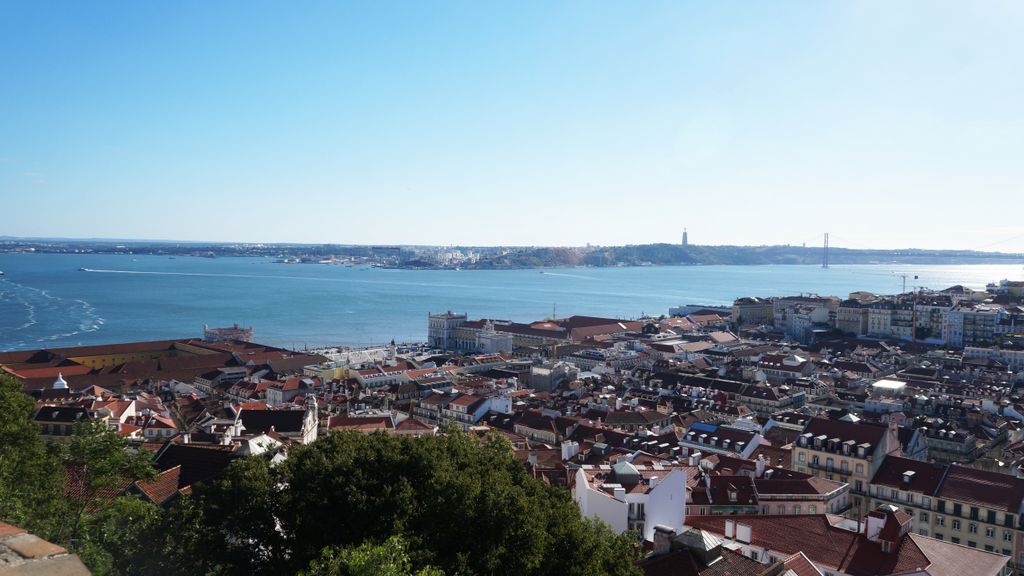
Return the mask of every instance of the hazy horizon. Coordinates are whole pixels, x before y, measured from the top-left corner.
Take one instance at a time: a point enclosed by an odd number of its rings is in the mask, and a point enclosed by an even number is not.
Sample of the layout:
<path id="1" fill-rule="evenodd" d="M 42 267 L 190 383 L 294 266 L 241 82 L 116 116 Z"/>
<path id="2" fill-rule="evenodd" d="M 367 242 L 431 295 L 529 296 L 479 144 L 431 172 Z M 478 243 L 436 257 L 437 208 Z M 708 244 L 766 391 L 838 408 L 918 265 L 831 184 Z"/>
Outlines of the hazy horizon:
<path id="1" fill-rule="evenodd" d="M 626 246 L 640 246 L 665 243 L 661 242 L 638 244 L 570 244 L 558 245 L 466 244 L 410 244 L 343 242 L 271 242 L 249 241 L 140 238 L 72 237 L 28 237 L 0 235 L 0 241 L 22 241 L 27 243 L 34 242 L 76 242 L 115 243 L 119 242 L 138 243 L 173 244 L 177 243 L 203 245 L 268 245 L 321 246 L 325 245 L 346 246 L 405 246 L 417 248 L 452 247 L 477 248 L 604 248 Z M 958 252 L 974 252 L 998 255 L 1015 255 L 1021 253 L 1010 251 L 988 250 L 975 250 L 963 248 L 924 248 L 908 246 L 898 247 L 863 248 L 836 246 L 830 244 L 830 250 L 867 250 L 890 251 L 910 250 Z M 751 248 L 787 247 L 813 249 L 822 249 L 821 245 L 807 244 L 806 246 L 789 244 L 702 244 L 690 243 L 689 246 Z"/>
<path id="2" fill-rule="evenodd" d="M 1024 145 L 1024 77 L 1015 73 L 1024 50 L 1024 3 L 1002 0 L 969 3 L 915 0 L 906 2 L 768 3 L 648 2 L 643 4 L 544 2 L 474 4 L 452 1 L 371 4 L 246 2 L 149 4 L 98 2 L 7 3 L 0 7 L 0 72 L 15 88 L 0 93 L 0 195 L 17 216 L 4 222 L 4 234 L 35 237 L 208 238 L 204 242 L 500 246 L 564 246 L 678 243 L 685 227 L 692 245 L 819 245 L 824 231 L 835 248 L 993 250 L 1024 253 L 1024 225 L 1001 217 L 1024 187 L 1024 168 L 1016 154 Z"/>

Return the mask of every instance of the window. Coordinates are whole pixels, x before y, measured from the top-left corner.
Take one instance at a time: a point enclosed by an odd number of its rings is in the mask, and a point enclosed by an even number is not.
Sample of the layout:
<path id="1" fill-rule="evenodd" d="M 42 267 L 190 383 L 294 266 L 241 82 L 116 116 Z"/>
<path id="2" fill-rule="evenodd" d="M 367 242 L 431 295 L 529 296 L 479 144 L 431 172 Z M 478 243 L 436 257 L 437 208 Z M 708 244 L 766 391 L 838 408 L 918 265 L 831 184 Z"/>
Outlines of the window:
<path id="1" fill-rule="evenodd" d="M 856 464 L 855 470 L 857 474 L 863 474 L 864 472 L 864 465 L 860 463 Z"/>
<path id="2" fill-rule="evenodd" d="M 977 548 L 977 543 L 973 541 L 968 541 L 968 546 L 973 548 Z"/>
<path id="3" fill-rule="evenodd" d="M 1005 514 L 1004 517 L 1004 525 L 1010 527 L 1014 526 L 1014 522 L 1015 518 L 1013 514 Z"/>
<path id="4" fill-rule="evenodd" d="M 995 511 L 989 510 L 987 513 L 987 523 L 994 524 L 996 523 L 996 513 Z"/>
<path id="5" fill-rule="evenodd" d="M 936 516 L 936 525 L 941 527 L 946 525 L 945 524 L 944 517 L 942 516 Z"/>
<path id="6" fill-rule="evenodd" d="M 945 501 L 941 500 L 937 500 L 937 511 L 943 513 L 945 513 Z"/>
<path id="7" fill-rule="evenodd" d="M 989 552 L 994 552 L 994 547 L 991 545 L 986 545 L 985 544 L 984 549 Z"/>
<path id="8" fill-rule="evenodd" d="M 855 483 L 855 491 L 860 492 L 864 491 L 863 490 L 863 485 L 862 480 L 856 480 Z"/>
<path id="9" fill-rule="evenodd" d="M 959 544 L 960 542 L 960 538 L 956 537 L 952 537 L 951 540 L 954 544 Z"/>
<path id="10" fill-rule="evenodd" d="M 1003 536 L 1003 540 L 1006 542 L 1012 542 L 1013 540 L 1013 533 L 1009 531 L 1004 531 Z"/>
<path id="11" fill-rule="evenodd" d="M 922 500 L 922 506 L 929 509 L 931 508 L 930 498 L 928 497 L 923 497 Z"/>
<path id="12" fill-rule="evenodd" d="M 786 508 L 784 504 L 780 504 L 779 506 L 778 504 L 778 514 L 783 515 L 786 513 Z"/>
<path id="13" fill-rule="evenodd" d="M 968 528 L 969 533 L 974 534 L 978 533 L 978 528 L 977 524 L 973 523 L 969 523 Z"/>
<path id="14" fill-rule="evenodd" d="M 928 512 L 921 511 L 919 517 L 920 515 L 920 521 L 922 522 L 926 522 L 929 520 L 929 516 Z"/>
<path id="15" fill-rule="evenodd" d="M 801 506 L 798 504 L 793 506 L 793 513 L 796 514 L 801 514 Z"/>
<path id="16" fill-rule="evenodd" d="M 962 505 L 958 503 L 954 503 L 953 506 L 953 514 L 957 516 L 962 516 Z"/>
<path id="17" fill-rule="evenodd" d="M 989 526 L 985 528 L 986 537 L 990 538 L 994 538 L 995 532 L 994 528 Z"/>
<path id="18" fill-rule="evenodd" d="M 898 500 L 899 493 L 898 489 L 893 488 L 890 495 L 892 500 Z"/>
<path id="19" fill-rule="evenodd" d="M 817 512 L 816 505 L 813 505 L 813 504 L 809 506 L 809 513 L 812 514 L 816 514 Z"/>
<path id="20" fill-rule="evenodd" d="M 944 539 L 944 535 L 941 533 L 935 533 L 935 535 L 934 535 L 937 540 L 942 540 Z"/>
<path id="21" fill-rule="evenodd" d="M 1002 549 L 1002 554 L 1008 556 L 1012 556 L 1012 551 L 1009 549 Z"/>
<path id="22" fill-rule="evenodd" d="M 976 507 L 971 507 L 970 510 L 970 519 L 975 520 L 979 519 L 979 509 Z"/>
<path id="23" fill-rule="evenodd" d="M 952 522 L 952 528 L 955 530 L 960 530 L 961 526 L 960 520 L 956 519 L 955 518 Z"/>
<path id="24" fill-rule="evenodd" d="M 801 451 L 798 455 L 798 461 L 802 463 L 806 461 L 806 455 L 805 453 Z"/>

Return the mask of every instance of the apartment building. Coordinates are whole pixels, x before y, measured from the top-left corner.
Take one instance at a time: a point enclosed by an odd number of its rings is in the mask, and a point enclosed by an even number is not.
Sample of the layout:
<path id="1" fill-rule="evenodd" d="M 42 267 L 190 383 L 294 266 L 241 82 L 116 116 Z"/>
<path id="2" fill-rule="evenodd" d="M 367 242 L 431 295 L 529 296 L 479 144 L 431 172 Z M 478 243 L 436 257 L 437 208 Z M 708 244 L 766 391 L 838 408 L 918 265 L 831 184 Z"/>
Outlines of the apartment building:
<path id="1" fill-rule="evenodd" d="M 859 518 L 868 512 L 868 486 L 887 454 L 901 455 L 901 451 L 896 424 L 892 421 L 886 426 L 814 417 L 808 421 L 793 450 L 793 467 L 796 471 L 850 484 L 851 508 L 847 514 L 852 518 Z"/>
<path id="2" fill-rule="evenodd" d="M 1024 480 L 1009 475 L 952 464 L 947 465 L 921 462 L 899 457 L 887 456 L 875 475 L 869 489 L 872 505 L 890 504 L 900 508 L 913 519 L 913 528 L 916 533 L 968 547 L 1011 556 L 1014 569 L 1024 569 Z"/>

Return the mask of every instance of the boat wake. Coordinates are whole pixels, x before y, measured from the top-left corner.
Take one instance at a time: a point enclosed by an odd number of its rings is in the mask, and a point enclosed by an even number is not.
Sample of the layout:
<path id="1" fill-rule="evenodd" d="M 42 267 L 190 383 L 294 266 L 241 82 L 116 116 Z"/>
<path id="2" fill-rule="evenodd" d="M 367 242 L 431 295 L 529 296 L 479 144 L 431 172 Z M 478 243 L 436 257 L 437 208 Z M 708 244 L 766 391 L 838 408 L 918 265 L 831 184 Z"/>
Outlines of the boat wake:
<path id="1" fill-rule="evenodd" d="M 98 313 L 93 305 L 83 299 L 70 299 L 53 295 L 51 291 L 0 279 L 3 290 L 0 294 L 0 303 L 6 302 L 22 309 L 20 323 L 0 334 L 0 349 L 18 349 L 39 344 L 64 340 L 80 334 L 98 331 L 105 321 Z M 55 333 L 42 332 L 43 327 L 58 331 Z M 4 341 L 5 335 L 14 341 Z"/>
<path id="2" fill-rule="evenodd" d="M 580 275 L 563 273 L 550 272 L 546 271 L 542 271 L 541 274 L 550 276 L 554 276 L 571 278 L 591 280 L 596 280 L 596 278 L 589 276 Z"/>

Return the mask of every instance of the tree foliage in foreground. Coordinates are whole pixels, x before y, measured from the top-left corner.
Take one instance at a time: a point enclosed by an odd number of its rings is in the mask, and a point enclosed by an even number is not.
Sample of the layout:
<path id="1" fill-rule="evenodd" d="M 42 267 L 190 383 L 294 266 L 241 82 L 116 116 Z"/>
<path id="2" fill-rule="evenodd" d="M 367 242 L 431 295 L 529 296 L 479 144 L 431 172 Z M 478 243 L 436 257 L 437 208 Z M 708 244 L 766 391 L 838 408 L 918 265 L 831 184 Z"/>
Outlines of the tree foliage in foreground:
<path id="1" fill-rule="evenodd" d="M 638 573 L 633 564 L 633 535 L 614 535 L 608 528 L 582 518 L 566 492 L 533 479 L 513 456 L 507 441 L 495 434 L 482 442 L 461 432 L 416 439 L 385 434 L 335 433 L 308 446 L 293 448 L 287 461 L 273 470 L 265 460 L 251 459 L 234 464 L 225 479 L 206 495 L 202 508 L 216 538 L 227 545 L 221 558 L 210 560 L 230 573 L 276 574 L 302 571 L 334 550 L 355 548 L 367 542 L 386 542 L 393 536 L 401 536 L 412 570 L 431 566 L 449 575 L 625 575 Z M 277 521 L 280 531 L 270 528 Z"/>
<path id="2" fill-rule="evenodd" d="M 45 537 L 54 537 L 59 531 L 64 500 L 64 479 L 62 473 L 60 447 L 47 444 L 42 440 L 32 419 L 34 412 L 34 403 L 32 398 L 23 393 L 19 383 L 6 375 L 0 375 L 0 520 L 19 526 Z"/>
<path id="3" fill-rule="evenodd" d="M 34 406 L 15 381 L 0 376 L 0 518 L 75 550 L 96 575 L 288 574 L 374 576 L 553 575 L 566 576 L 639 574 L 633 563 L 634 535 L 614 535 L 606 526 L 582 518 L 567 492 L 533 479 L 513 456 L 508 442 L 496 434 L 482 440 L 454 430 L 443 436 L 416 439 L 382 434 L 334 433 L 310 445 L 293 447 L 286 462 L 273 468 L 265 457 L 247 457 L 234 462 L 218 482 L 164 509 L 130 495 L 117 496 L 131 480 L 151 477 L 153 470 L 147 455 L 130 450 L 126 441 L 101 425 L 82 425 L 67 445 L 42 441 L 32 421 Z"/>
<path id="4" fill-rule="evenodd" d="M 340 549 L 333 547 L 325 548 L 320 557 L 312 562 L 308 569 L 300 573 L 304 576 L 444 576 L 443 572 L 432 567 L 427 567 L 414 572 L 403 539 L 398 536 L 393 536 L 380 545 L 374 545 L 368 542 L 357 547 Z"/>

